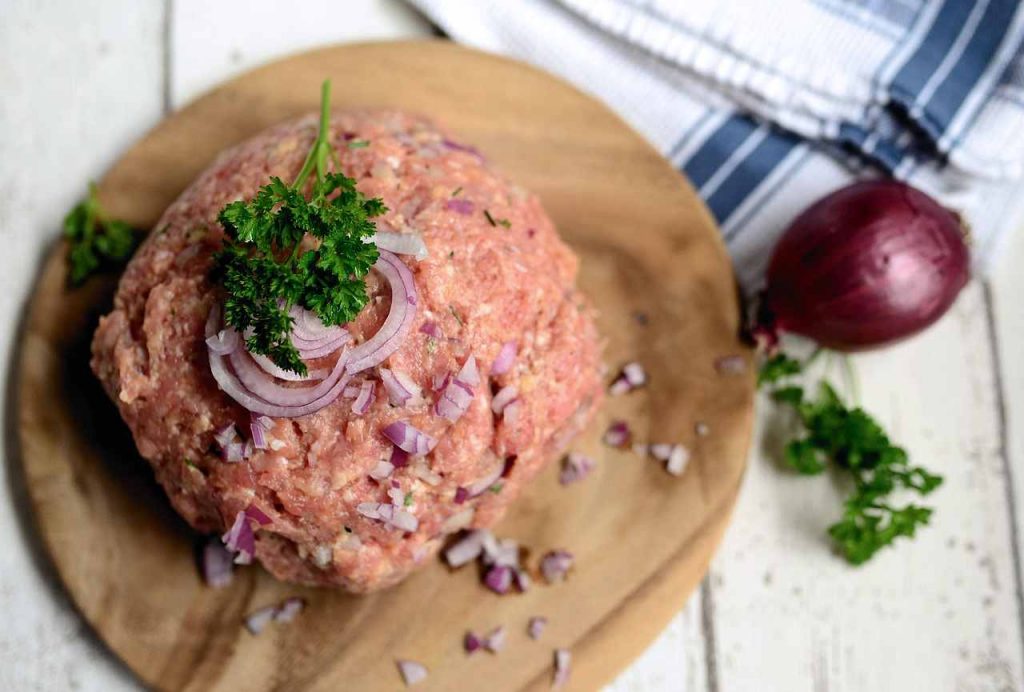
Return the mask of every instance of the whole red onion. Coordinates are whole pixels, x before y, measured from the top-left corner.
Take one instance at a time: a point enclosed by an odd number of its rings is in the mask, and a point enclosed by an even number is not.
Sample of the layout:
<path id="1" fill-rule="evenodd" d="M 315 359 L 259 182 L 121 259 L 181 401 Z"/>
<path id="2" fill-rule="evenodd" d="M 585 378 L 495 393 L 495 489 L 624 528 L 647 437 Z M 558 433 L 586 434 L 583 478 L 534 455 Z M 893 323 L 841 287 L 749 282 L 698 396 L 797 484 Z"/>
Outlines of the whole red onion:
<path id="1" fill-rule="evenodd" d="M 852 184 L 822 198 L 797 217 L 778 242 L 768 269 L 762 325 L 807 336 L 829 348 L 848 352 L 888 344 L 919 332 L 944 314 L 968 280 L 969 253 L 960 219 L 921 191 L 896 181 L 868 181 Z"/>

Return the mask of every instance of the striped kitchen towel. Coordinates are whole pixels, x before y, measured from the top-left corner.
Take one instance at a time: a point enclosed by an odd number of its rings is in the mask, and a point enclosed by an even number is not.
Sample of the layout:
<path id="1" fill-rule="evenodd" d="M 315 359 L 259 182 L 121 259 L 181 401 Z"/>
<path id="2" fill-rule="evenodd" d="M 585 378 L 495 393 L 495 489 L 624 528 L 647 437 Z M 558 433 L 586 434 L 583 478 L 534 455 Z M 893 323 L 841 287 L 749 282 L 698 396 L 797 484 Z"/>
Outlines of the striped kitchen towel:
<path id="1" fill-rule="evenodd" d="M 558 74 L 609 103 L 687 175 L 721 225 L 743 286 L 756 290 L 775 239 L 798 212 L 820 196 L 856 178 L 888 172 L 931 193 L 967 218 L 975 235 L 975 256 L 980 265 L 998 254 L 998 239 L 1024 220 L 1024 194 L 1019 193 L 1024 166 L 1024 12 L 1015 0 L 582 0 L 409 0 L 455 40 L 523 59 Z"/>

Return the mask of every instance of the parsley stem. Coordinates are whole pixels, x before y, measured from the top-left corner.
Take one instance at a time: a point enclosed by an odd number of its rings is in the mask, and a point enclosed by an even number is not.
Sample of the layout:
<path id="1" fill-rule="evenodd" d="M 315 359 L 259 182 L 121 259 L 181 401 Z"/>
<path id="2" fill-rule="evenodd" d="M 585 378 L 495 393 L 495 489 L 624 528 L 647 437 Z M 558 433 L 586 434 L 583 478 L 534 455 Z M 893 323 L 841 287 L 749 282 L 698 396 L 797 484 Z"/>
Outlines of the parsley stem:
<path id="1" fill-rule="evenodd" d="M 325 172 L 328 153 L 331 149 L 329 142 L 330 104 L 331 80 L 325 80 L 322 85 L 321 92 L 321 110 L 319 127 L 317 137 L 312 146 L 295 181 L 292 185 L 292 189 L 301 189 L 315 166 L 317 174 L 317 180 L 322 180 Z"/>

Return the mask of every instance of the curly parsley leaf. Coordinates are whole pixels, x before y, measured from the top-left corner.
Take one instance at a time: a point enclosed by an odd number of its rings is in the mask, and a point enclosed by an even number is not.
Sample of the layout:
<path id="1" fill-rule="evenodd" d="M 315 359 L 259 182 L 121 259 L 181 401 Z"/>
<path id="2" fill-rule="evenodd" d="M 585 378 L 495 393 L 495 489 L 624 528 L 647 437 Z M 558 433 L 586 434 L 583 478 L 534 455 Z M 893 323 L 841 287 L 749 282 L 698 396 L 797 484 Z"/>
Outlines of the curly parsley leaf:
<path id="1" fill-rule="evenodd" d="M 759 387 L 766 384 L 773 384 L 786 377 L 796 375 L 801 373 L 803 368 L 801 362 L 786 355 L 786 354 L 779 352 L 765 361 L 758 372 L 757 383 Z"/>
<path id="2" fill-rule="evenodd" d="M 117 266 L 128 258 L 136 247 L 137 239 L 135 230 L 126 222 L 108 217 L 99 204 L 96 185 L 90 182 L 86 199 L 72 208 L 63 221 L 63 233 L 69 244 L 68 261 L 70 283 L 76 286 L 82 284 L 89 276 L 103 268 Z"/>
<path id="3" fill-rule="evenodd" d="M 338 160 L 329 139 L 330 83 L 323 84 L 319 132 L 294 183 L 288 184 L 274 176 L 251 200 L 231 202 L 221 210 L 218 218 L 226 233 L 224 247 L 215 255 L 214 278 L 225 290 L 224 320 L 241 333 L 249 333 L 246 344 L 250 352 L 267 356 L 279 366 L 303 375 L 308 371 L 290 337 L 294 321 L 288 312 L 295 304 L 312 311 L 327 325 L 341 325 L 354 319 L 368 302 L 364 278 L 378 258 L 378 249 L 368 239 L 377 231 L 371 219 L 387 211 L 381 199 L 368 199 L 356 189 L 355 181 L 341 173 L 327 171 L 328 160 Z M 309 194 L 303 194 L 312 175 Z"/>
<path id="4" fill-rule="evenodd" d="M 789 442 L 784 451 L 785 464 L 802 475 L 819 475 L 830 465 L 851 474 L 856 487 L 845 502 L 842 518 L 827 530 L 845 558 L 855 566 L 866 562 L 880 550 L 902 537 L 912 538 L 920 527 L 928 524 L 933 512 L 930 508 L 911 503 L 901 507 L 893 505 L 889 498 L 894 492 L 909 491 L 925 497 L 942 484 L 942 478 L 921 467 L 911 466 L 906 451 L 893 443 L 879 423 L 861 408 L 847 406 L 835 390 L 826 382 L 821 382 L 817 399 L 809 400 L 801 386 L 780 385 L 770 391 L 773 401 L 793 407 L 804 429 L 803 436 Z M 766 374 L 763 382 L 775 383 L 802 371 L 800 362 L 779 354 L 766 362 L 761 372 Z"/>

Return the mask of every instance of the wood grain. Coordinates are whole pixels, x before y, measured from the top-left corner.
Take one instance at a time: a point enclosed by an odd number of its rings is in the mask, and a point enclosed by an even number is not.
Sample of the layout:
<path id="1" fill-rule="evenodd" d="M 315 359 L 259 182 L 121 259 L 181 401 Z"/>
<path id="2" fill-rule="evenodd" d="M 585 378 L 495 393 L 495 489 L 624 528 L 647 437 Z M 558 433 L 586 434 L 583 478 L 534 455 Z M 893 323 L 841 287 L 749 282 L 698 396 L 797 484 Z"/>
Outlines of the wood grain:
<path id="1" fill-rule="evenodd" d="M 82 290 L 67 294 L 61 248 L 54 251 L 42 272 L 23 337 L 19 407 L 21 457 L 43 539 L 78 608 L 106 642 L 146 683 L 162 689 L 397 689 L 393 657 L 420 659 L 433 672 L 421 689 L 464 689 L 467 680 L 486 679 L 493 689 L 545 688 L 554 646 L 570 646 L 576 653 L 572 688 L 590 689 L 605 681 L 643 648 L 679 609 L 703 573 L 727 521 L 742 475 L 752 416 L 752 377 L 723 377 L 713 368 L 716 356 L 743 352 L 736 338 L 738 314 L 730 267 L 712 220 L 680 175 L 606 108 L 559 81 L 520 64 L 441 42 L 352 45 L 304 54 L 254 71 L 217 89 L 161 124 L 122 158 L 101 183 L 102 197 L 113 213 L 146 227 L 220 150 L 282 119 L 314 109 L 320 80 L 333 79 L 336 106 L 392 105 L 433 115 L 486 152 L 504 171 L 538 193 L 565 237 L 582 256 L 581 284 L 599 306 L 611 365 L 639 357 L 652 372 L 652 385 L 641 394 L 612 400 L 579 445 L 600 457 L 600 470 L 585 483 L 563 490 L 549 467 L 498 530 L 537 550 L 566 546 L 577 554 L 578 569 L 568 585 L 535 588 L 523 596 L 499 598 L 482 591 L 471 568 L 452 574 L 436 563 L 388 593 L 361 598 L 279 584 L 258 569 L 246 570 L 224 591 L 203 588 L 192 560 L 193 537 L 170 509 L 87 367 L 88 335 L 113 292 L 113 280 L 95 281 Z M 694 453 L 685 477 L 674 480 L 654 463 L 602 448 L 598 436 L 612 416 L 630 418 L 640 439 L 685 441 Z M 300 622 L 251 637 L 239 626 L 244 612 L 295 593 L 311 603 Z M 501 656 L 464 657 L 459 640 L 466 628 L 483 630 L 499 624 L 510 627 L 510 645 Z M 542 642 L 527 641 L 524 628 L 529 615 L 552 618 Z M 711 435 L 695 438 L 695 422 L 708 423 Z M 631 317 L 636 310 L 650 316 L 646 327 Z"/>

